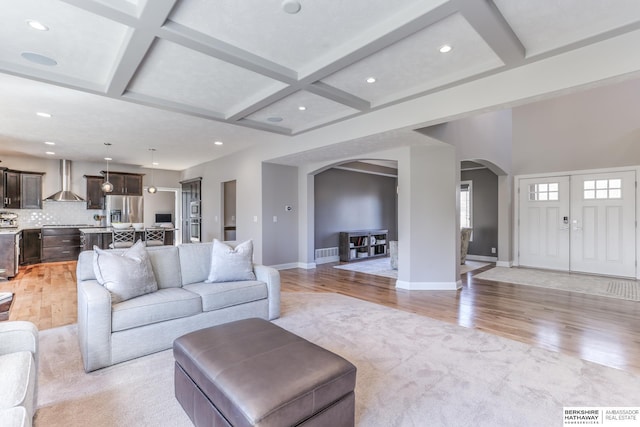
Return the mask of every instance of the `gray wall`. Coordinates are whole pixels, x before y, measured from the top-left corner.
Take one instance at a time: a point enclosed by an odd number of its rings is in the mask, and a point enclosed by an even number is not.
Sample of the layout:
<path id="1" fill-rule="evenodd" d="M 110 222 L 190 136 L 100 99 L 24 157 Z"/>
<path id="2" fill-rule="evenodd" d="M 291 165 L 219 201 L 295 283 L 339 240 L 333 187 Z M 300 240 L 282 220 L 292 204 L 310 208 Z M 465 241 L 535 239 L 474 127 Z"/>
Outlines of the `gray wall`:
<path id="1" fill-rule="evenodd" d="M 487 169 L 479 169 L 481 170 L 461 171 L 461 181 L 472 181 L 472 204 L 473 240 L 469 245 L 468 254 L 486 256 L 497 256 L 497 253 L 492 255 L 491 250 L 492 246 L 497 249 L 498 239 L 498 178 L 494 173 Z"/>
<path id="2" fill-rule="evenodd" d="M 330 169 L 315 175 L 315 248 L 337 247 L 339 243 L 339 232 L 364 229 L 389 229 L 389 240 L 397 240 L 397 178 L 335 169 Z"/>
<path id="3" fill-rule="evenodd" d="M 298 181 L 298 169 L 294 167 L 267 163 L 262 164 L 262 180 L 263 204 L 262 217 L 264 218 L 262 239 L 266 248 L 263 254 L 263 265 L 280 265 L 296 263 L 298 259 L 298 208 L 297 203 Z M 285 210 L 285 206 L 290 206 L 292 210 Z"/>

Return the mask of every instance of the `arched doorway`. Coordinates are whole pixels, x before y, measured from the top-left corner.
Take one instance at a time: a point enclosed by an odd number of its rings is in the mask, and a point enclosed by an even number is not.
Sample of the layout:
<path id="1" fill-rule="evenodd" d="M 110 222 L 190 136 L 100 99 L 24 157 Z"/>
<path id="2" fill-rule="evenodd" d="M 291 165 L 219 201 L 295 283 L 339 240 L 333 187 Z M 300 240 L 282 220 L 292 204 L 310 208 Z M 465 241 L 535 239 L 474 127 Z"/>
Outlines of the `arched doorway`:
<path id="1" fill-rule="evenodd" d="M 372 229 L 388 229 L 389 240 L 397 240 L 398 227 L 397 186 L 397 162 L 391 160 L 369 159 L 359 159 L 335 164 L 314 172 L 314 260 L 316 264 L 339 261 L 339 232 Z"/>

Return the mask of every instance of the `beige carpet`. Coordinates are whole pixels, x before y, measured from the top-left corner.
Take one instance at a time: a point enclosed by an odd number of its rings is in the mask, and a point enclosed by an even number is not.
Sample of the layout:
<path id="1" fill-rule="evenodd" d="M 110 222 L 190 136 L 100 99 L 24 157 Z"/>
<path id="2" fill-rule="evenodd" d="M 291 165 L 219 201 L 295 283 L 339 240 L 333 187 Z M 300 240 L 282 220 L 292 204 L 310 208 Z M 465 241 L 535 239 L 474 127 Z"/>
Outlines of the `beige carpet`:
<path id="1" fill-rule="evenodd" d="M 600 296 L 635 301 L 640 301 L 640 285 L 637 281 L 606 277 L 581 274 L 556 272 L 524 268 L 514 268 L 496 267 L 476 275 L 475 278 L 530 286 L 542 287 Z"/>
<path id="2" fill-rule="evenodd" d="M 283 293 L 283 316 L 276 323 L 347 358 L 358 367 L 356 394 L 356 425 L 369 427 L 384 426 L 562 426 L 562 406 L 637 406 L 640 378 L 636 375 L 473 330 L 335 294 Z M 87 374 L 83 372 L 76 340 L 75 325 L 42 331 L 39 406 L 35 424 L 39 427 L 108 426 L 191 426 L 173 395 L 173 358 L 170 350 Z"/>
<path id="3" fill-rule="evenodd" d="M 390 257 L 385 257 L 362 261 L 358 261 L 334 266 L 334 268 L 351 271 L 354 271 L 369 274 L 385 277 L 397 279 L 397 270 L 390 269 Z M 466 263 L 460 266 L 460 274 L 464 274 L 468 272 L 485 266 L 490 264 L 476 261 L 467 260 Z"/>

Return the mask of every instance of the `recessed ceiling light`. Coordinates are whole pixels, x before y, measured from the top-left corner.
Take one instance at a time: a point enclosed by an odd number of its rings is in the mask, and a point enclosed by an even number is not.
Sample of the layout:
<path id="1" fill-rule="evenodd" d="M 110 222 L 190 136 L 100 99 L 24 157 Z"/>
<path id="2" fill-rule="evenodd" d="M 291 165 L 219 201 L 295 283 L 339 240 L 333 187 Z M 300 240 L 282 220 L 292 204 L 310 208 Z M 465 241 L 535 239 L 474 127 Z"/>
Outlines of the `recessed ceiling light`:
<path id="1" fill-rule="evenodd" d="M 282 8 L 285 12 L 290 14 L 294 14 L 298 13 L 301 9 L 301 5 L 298 1 L 292 0 L 286 0 L 282 2 Z"/>
<path id="2" fill-rule="evenodd" d="M 40 65 L 53 66 L 57 65 L 57 61 L 52 58 L 45 56 L 41 54 L 30 52 L 22 52 L 21 55 L 23 58 L 29 61 Z"/>
<path id="3" fill-rule="evenodd" d="M 47 151 L 46 154 L 49 155 L 55 155 L 55 152 Z"/>
<path id="4" fill-rule="evenodd" d="M 374 77 L 370 77 L 366 79 L 366 82 L 371 84 L 376 82 L 376 79 Z"/>
<path id="5" fill-rule="evenodd" d="M 300 106 L 299 105 L 298 110 L 303 111 L 307 110 L 306 109 L 306 107 L 304 106 Z"/>
<path id="6" fill-rule="evenodd" d="M 49 141 L 45 141 L 44 144 L 49 145 L 55 145 L 55 142 Z"/>
<path id="7" fill-rule="evenodd" d="M 451 51 L 452 50 L 452 46 L 445 44 L 439 48 L 439 52 L 442 53 L 447 53 Z"/>
<path id="8" fill-rule="evenodd" d="M 48 31 L 49 29 L 50 28 L 40 22 L 35 20 L 27 20 L 27 25 L 33 29 L 41 31 Z"/>
<path id="9" fill-rule="evenodd" d="M 267 118 L 267 121 L 276 123 L 279 122 L 283 121 L 283 118 L 281 117 L 271 117 Z"/>
<path id="10" fill-rule="evenodd" d="M 221 141 L 216 141 L 215 140 L 214 145 L 220 146 L 223 145 L 223 142 Z"/>
<path id="11" fill-rule="evenodd" d="M 50 118 L 53 116 L 49 113 L 43 112 L 37 112 L 36 115 L 40 117 L 46 118 Z"/>

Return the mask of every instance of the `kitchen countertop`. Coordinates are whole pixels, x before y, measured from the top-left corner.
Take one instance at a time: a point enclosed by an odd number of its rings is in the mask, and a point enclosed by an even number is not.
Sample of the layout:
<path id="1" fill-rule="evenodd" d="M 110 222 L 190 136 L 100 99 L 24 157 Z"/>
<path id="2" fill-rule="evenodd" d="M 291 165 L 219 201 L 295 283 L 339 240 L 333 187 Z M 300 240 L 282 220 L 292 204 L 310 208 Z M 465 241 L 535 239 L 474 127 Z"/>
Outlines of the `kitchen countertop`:
<path id="1" fill-rule="evenodd" d="M 93 233 L 112 233 L 113 229 L 112 227 L 93 227 L 89 228 L 80 228 L 79 231 L 86 234 Z M 166 231 L 175 231 L 176 229 L 175 228 L 153 227 L 146 227 L 148 228 L 139 229 L 134 230 L 137 232 L 143 232 L 147 229 L 163 229 Z"/>
<path id="2" fill-rule="evenodd" d="M 62 225 L 51 225 L 40 225 L 11 227 L 5 228 L 0 228 L 0 234 L 16 234 L 24 230 L 30 230 L 46 228 L 73 228 L 84 229 L 97 228 L 97 227 L 86 224 Z"/>
<path id="3" fill-rule="evenodd" d="M 24 228 L 0 228 L 0 234 L 16 234 L 20 232 Z"/>

